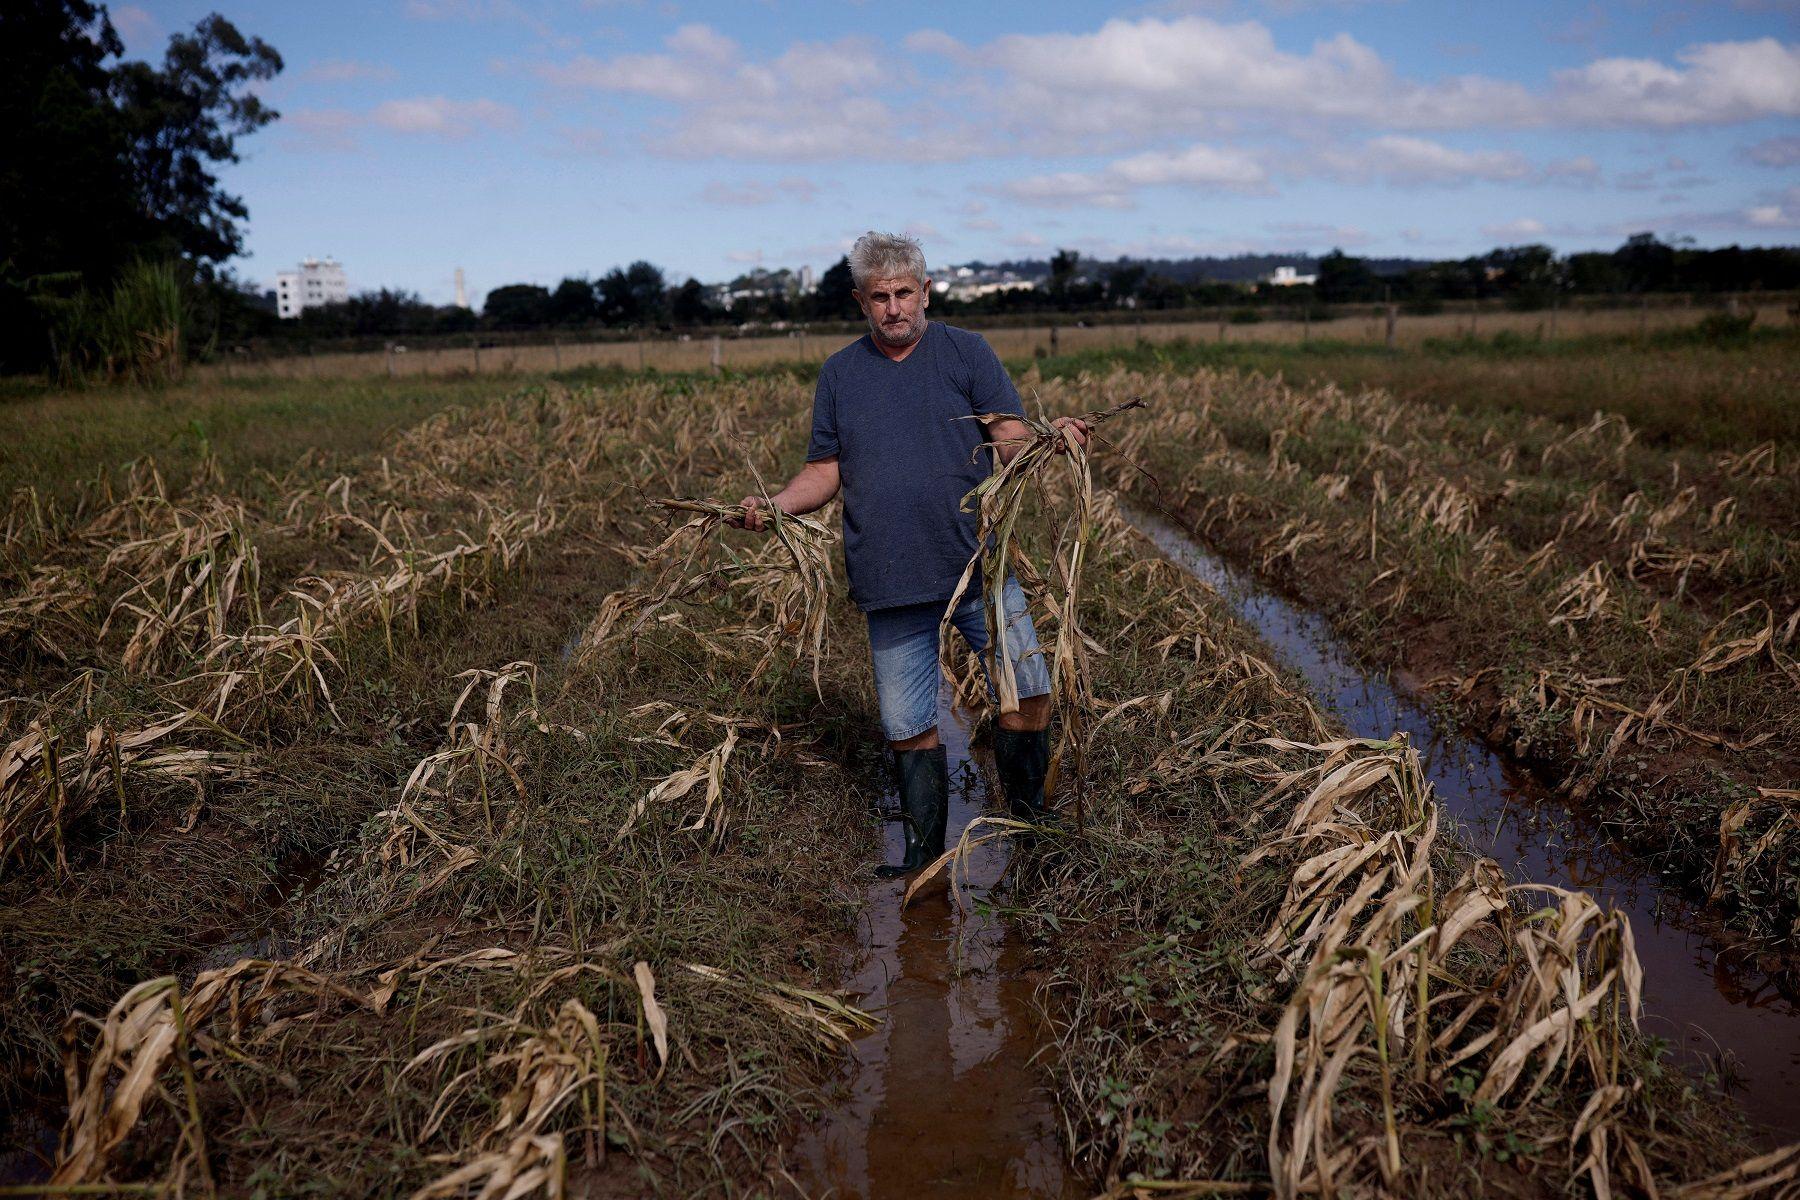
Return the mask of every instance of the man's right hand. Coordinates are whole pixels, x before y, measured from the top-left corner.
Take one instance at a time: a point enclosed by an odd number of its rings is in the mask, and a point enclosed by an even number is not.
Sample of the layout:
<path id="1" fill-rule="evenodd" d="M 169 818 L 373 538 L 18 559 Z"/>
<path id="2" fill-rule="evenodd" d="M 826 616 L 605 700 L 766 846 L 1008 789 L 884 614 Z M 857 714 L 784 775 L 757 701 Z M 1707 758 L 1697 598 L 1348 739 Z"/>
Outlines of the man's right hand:
<path id="1" fill-rule="evenodd" d="M 765 528 L 765 522 L 762 511 L 770 505 L 762 496 L 748 495 L 743 498 L 740 503 L 747 511 L 742 518 L 729 518 L 727 523 L 735 527 L 755 532 L 759 532 Z"/>

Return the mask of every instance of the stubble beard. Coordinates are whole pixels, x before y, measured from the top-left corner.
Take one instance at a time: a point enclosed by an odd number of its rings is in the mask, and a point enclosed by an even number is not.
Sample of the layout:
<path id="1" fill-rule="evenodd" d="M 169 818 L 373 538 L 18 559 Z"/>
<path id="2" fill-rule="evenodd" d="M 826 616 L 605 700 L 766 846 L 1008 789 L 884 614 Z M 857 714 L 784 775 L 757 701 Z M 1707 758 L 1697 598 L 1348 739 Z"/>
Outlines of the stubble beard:
<path id="1" fill-rule="evenodd" d="M 912 321 L 894 330 L 882 325 L 874 316 L 868 318 L 872 335 L 875 339 L 888 346 L 898 348 L 913 344 L 922 336 L 926 325 L 926 315 L 922 308 Z"/>

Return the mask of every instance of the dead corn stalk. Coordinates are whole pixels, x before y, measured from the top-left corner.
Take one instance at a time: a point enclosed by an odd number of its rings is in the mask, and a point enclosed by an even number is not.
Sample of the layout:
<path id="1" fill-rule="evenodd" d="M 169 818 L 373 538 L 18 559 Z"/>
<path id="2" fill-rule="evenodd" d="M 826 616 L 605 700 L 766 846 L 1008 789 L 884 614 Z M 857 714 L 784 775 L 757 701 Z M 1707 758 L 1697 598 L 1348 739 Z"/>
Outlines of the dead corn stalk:
<path id="1" fill-rule="evenodd" d="M 1011 442 L 986 444 L 997 462 L 994 471 L 963 498 L 961 509 L 978 513 L 977 548 L 951 596 L 939 626 L 940 665 L 948 679 L 957 679 L 951 634 L 953 615 L 978 575 L 989 638 L 985 656 L 988 677 L 998 695 L 1002 714 L 1017 713 L 1020 704 L 1013 658 L 1005 631 L 1021 614 L 1006 613 L 1003 590 L 1011 565 L 1017 563 L 1033 574 L 1021 544 L 1021 522 L 1029 493 L 1042 489 L 1059 462 L 1067 466 L 1073 504 L 1058 528 L 1052 559 L 1056 583 L 1043 598 L 1058 618 L 1050 666 L 1052 700 L 1060 728 L 1044 785 L 1046 796 L 1052 795 L 1061 773 L 1071 771 L 1075 780 L 1074 809 L 1078 829 L 1085 825 L 1086 724 L 1092 698 L 1079 613 L 1083 567 L 1096 530 L 1096 509 L 1089 455 L 1072 431 L 1041 417 L 994 414 L 975 417 L 986 425 L 1016 420 L 1026 424 L 1028 436 Z M 1081 418 L 1090 428 L 1130 410 L 1145 408 L 1145 401 L 1135 398 L 1106 410 L 1089 412 Z"/>

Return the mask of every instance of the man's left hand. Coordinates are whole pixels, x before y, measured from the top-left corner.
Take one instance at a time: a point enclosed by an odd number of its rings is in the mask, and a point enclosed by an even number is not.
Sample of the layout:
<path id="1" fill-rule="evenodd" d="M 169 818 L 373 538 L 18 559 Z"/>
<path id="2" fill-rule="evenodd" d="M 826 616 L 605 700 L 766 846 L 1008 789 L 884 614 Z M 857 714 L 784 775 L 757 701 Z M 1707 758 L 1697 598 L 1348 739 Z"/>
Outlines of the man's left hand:
<path id="1" fill-rule="evenodd" d="M 1052 425 L 1060 430 L 1068 429 L 1076 445 L 1085 448 L 1089 436 L 1090 428 L 1087 422 L 1079 418 L 1066 416 L 1053 419 Z M 1066 442 L 1059 449 L 1059 453 L 1067 450 Z"/>

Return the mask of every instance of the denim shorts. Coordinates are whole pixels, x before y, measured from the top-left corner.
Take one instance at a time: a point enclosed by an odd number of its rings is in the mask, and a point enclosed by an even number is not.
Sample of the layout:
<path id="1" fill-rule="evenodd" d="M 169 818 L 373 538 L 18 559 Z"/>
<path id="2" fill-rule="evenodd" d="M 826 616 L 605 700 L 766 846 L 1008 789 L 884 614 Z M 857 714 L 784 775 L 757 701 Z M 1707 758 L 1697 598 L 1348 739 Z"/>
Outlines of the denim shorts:
<path id="1" fill-rule="evenodd" d="M 884 735 L 892 743 L 920 735 L 938 724 L 939 683 L 939 631 L 945 604 L 934 602 L 873 610 L 867 614 L 877 696 Z M 1047 694 L 1051 686 L 1045 654 L 1041 653 L 1022 589 L 1015 578 L 1008 577 L 1002 593 L 1006 648 L 1013 662 L 1018 693 L 1023 698 Z M 989 637 L 980 594 L 965 596 L 951 622 L 979 657 L 986 649 Z M 991 677 L 987 682 L 990 700 L 998 699 Z"/>

